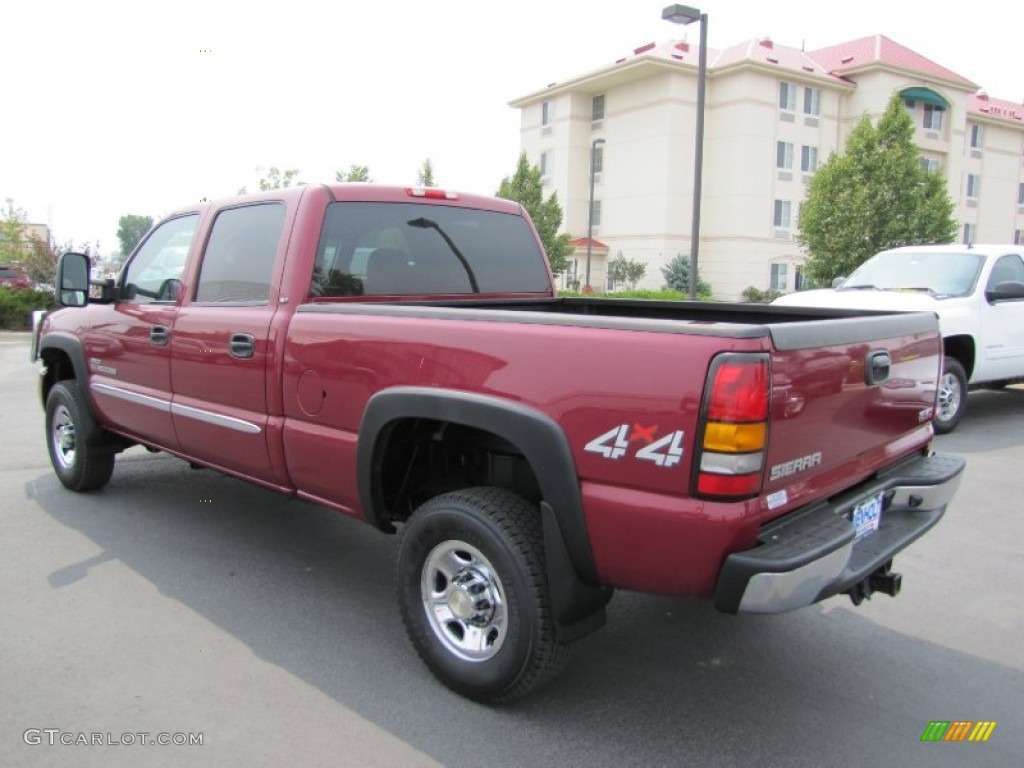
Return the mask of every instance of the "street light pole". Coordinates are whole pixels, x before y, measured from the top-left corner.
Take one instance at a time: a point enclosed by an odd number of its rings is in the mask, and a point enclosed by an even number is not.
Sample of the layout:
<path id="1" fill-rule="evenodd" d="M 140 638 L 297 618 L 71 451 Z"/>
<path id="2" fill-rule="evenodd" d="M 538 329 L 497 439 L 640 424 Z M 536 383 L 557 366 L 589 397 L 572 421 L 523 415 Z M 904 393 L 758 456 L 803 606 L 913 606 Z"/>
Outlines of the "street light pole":
<path id="1" fill-rule="evenodd" d="M 586 259 L 586 266 L 584 294 L 588 295 L 593 293 L 593 289 L 590 283 L 591 275 L 591 259 L 594 201 L 595 173 L 595 167 L 596 153 L 598 145 L 604 144 L 606 140 L 602 138 L 598 138 L 593 140 L 590 153 L 590 175 L 589 198 L 587 242 Z"/>
<path id="2" fill-rule="evenodd" d="M 706 80 L 707 76 L 707 37 L 708 15 L 695 8 L 678 4 L 663 8 L 662 19 L 685 25 L 695 22 L 700 22 L 700 35 L 696 127 L 694 166 L 694 180 L 689 283 L 689 296 L 692 300 L 697 298 L 698 264 L 701 206 Z"/>

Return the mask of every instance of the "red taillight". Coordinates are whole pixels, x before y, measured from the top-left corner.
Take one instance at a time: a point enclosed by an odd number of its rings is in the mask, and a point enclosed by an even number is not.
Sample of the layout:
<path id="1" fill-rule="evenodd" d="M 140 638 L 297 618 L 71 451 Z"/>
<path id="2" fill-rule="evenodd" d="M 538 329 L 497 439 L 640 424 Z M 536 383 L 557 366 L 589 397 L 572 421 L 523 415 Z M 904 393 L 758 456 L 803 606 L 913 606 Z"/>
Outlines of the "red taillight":
<path id="1" fill-rule="evenodd" d="M 711 398 L 708 407 L 707 420 L 735 423 L 752 423 L 766 421 L 768 414 L 768 374 L 767 359 L 756 358 L 751 360 L 743 359 L 730 360 L 719 366 L 714 373 Z"/>
<path id="2" fill-rule="evenodd" d="M 433 187 L 418 187 L 414 188 L 405 188 L 408 195 L 415 197 L 420 197 L 430 199 L 438 199 L 457 200 L 459 196 L 457 192 L 443 190 Z"/>
<path id="3" fill-rule="evenodd" d="M 769 409 L 769 381 L 768 356 L 760 353 L 728 353 L 713 361 L 706 388 L 703 412 L 704 424 L 698 459 L 695 463 L 696 493 L 704 498 L 729 499 L 749 498 L 757 495 L 761 489 L 768 430 L 767 425 Z"/>
<path id="4" fill-rule="evenodd" d="M 698 485 L 698 491 L 701 495 L 710 496 L 733 497 L 743 497 L 754 496 L 759 493 L 761 485 L 761 474 L 733 476 L 725 475 L 716 475 L 708 473 L 701 473 Z"/>

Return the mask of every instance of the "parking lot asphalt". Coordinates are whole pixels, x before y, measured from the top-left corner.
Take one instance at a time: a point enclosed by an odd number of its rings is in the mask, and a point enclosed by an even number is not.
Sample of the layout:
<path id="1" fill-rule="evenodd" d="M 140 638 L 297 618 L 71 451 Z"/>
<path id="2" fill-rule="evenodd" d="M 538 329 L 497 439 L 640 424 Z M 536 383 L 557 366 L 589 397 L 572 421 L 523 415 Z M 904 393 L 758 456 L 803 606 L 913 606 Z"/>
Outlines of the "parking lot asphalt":
<path id="1" fill-rule="evenodd" d="M 526 700 L 504 708 L 482 707 L 455 696 L 434 681 L 407 643 L 395 603 L 392 571 L 398 541 L 335 513 L 136 448 L 119 457 L 112 483 L 100 492 L 78 495 L 63 490 L 48 465 L 36 379 L 25 335 L 0 334 L 0 514 L 4 523 L 0 544 L 0 764 L 16 766 L 319 766 L 720 766 L 1015 765 L 1024 753 L 1024 470 L 1024 389 L 974 393 L 958 431 L 936 439 L 936 449 L 967 456 L 969 469 L 945 520 L 895 562 L 905 584 L 898 599 L 878 596 L 855 609 L 845 597 L 780 616 L 725 616 L 703 602 L 618 593 L 610 605 L 608 626 L 580 642 L 567 672 Z M 922 743 L 924 729 L 934 720 L 996 721 L 986 743 Z M 150 744 L 160 734 L 202 734 L 202 745 Z M 60 744 L 94 736 L 103 744 Z"/>

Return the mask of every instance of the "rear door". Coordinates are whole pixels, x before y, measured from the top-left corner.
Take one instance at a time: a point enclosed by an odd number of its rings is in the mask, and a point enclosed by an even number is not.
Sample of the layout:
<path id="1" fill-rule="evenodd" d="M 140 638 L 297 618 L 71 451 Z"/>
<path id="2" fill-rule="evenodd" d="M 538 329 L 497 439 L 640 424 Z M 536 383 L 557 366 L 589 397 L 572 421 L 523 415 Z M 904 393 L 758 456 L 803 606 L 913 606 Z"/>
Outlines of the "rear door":
<path id="1" fill-rule="evenodd" d="M 267 439 L 268 419 L 268 377 L 275 369 L 270 361 L 269 330 L 278 305 L 275 284 L 285 250 L 283 231 L 286 214 L 284 202 L 260 202 L 221 210 L 213 220 L 191 297 L 185 301 L 175 321 L 171 350 L 174 425 L 182 451 L 192 458 L 269 483 L 273 474 Z"/>
<path id="2" fill-rule="evenodd" d="M 178 446 L 171 415 L 170 337 L 177 310 L 181 280 L 199 219 L 197 213 L 189 213 L 164 221 L 154 229 L 138 249 L 122 274 L 118 288 L 120 298 L 111 305 L 95 305 L 95 321 L 83 336 L 93 401 L 102 419 L 144 442 L 173 450 Z"/>

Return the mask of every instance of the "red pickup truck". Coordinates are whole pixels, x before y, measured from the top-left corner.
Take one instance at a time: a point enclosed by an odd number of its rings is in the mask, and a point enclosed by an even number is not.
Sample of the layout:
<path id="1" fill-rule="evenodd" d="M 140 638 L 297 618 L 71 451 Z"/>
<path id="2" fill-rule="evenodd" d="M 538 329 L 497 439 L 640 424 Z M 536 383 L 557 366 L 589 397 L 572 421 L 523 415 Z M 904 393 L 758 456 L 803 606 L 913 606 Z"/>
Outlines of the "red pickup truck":
<path id="1" fill-rule="evenodd" d="M 537 232 L 517 202 L 431 190 L 345 184 L 278 190 L 184 208 L 153 227 L 115 280 L 91 280 L 88 257 L 65 253 L 58 268 L 57 298 L 62 307 L 36 323 L 32 357 L 41 360 L 48 449 L 58 478 L 72 491 L 96 490 L 111 480 L 115 454 L 136 443 L 338 510 L 390 533 L 403 529 L 396 580 L 402 617 L 419 655 L 445 685 L 476 700 L 505 701 L 526 693 L 563 666 L 571 643 L 602 624 L 613 588 L 711 599 L 722 611 L 782 612 L 846 592 L 856 603 L 877 591 L 895 596 L 901 584 L 892 557 L 937 523 L 959 483 L 964 461 L 929 449 L 942 350 L 937 321 L 931 313 L 863 313 L 742 305 L 557 297 Z"/>

